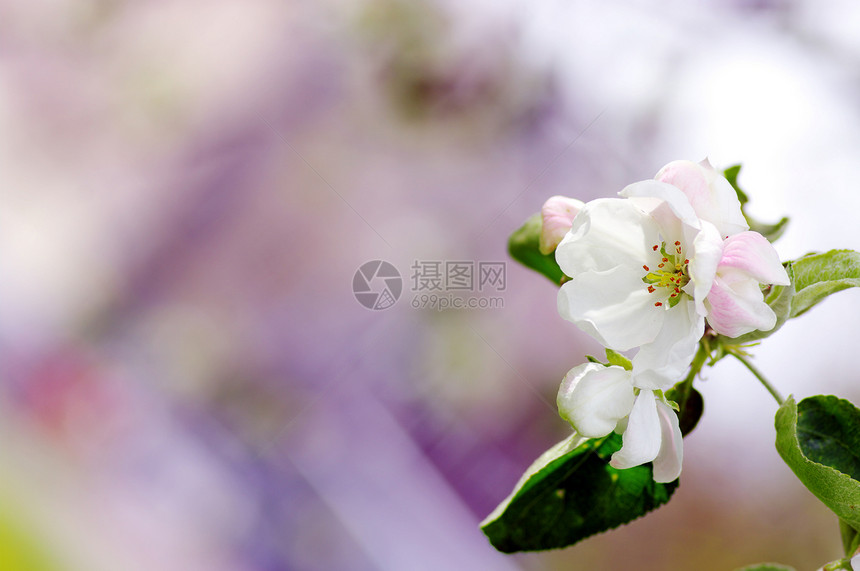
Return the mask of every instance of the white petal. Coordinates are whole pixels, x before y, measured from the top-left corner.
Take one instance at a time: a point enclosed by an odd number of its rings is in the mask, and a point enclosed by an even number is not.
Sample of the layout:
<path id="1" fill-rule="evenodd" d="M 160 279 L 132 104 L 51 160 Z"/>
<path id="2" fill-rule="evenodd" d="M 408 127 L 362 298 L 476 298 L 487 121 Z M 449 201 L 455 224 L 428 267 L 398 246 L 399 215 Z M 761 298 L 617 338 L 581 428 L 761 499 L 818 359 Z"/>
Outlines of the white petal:
<path id="1" fill-rule="evenodd" d="M 614 453 L 610 461 L 610 465 L 619 469 L 630 468 L 654 460 L 660 451 L 661 439 L 661 429 L 656 407 L 655 395 L 652 391 L 642 390 L 637 397 L 629 416 L 627 427 L 623 435 L 622 448 Z"/>
<path id="2" fill-rule="evenodd" d="M 558 310 L 561 316 L 575 324 L 602 344 L 617 351 L 623 351 L 652 341 L 661 329 L 665 311 L 653 305 L 653 301 L 641 279 L 644 272 L 639 268 L 621 266 L 602 272 L 588 271 L 577 274 L 558 291 Z"/>
<path id="3" fill-rule="evenodd" d="M 699 163 L 703 169 L 710 188 L 713 201 L 720 213 L 720 223 L 716 224 L 723 236 L 730 236 L 749 229 L 749 225 L 742 213 L 737 193 L 725 177 L 710 164 L 707 158 Z"/>
<path id="4" fill-rule="evenodd" d="M 560 415 L 571 424 L 579 434 L 593 438 L 603 437 L 613 431 L 620 420 L 630 413 L 634 400 L 634 390 L 631 381 L 631 373 L 618 366 L 605 367 L 599 364 L 588 363 L 574 368 L 565 376 L 558 393 L 557 402 Z"/>
<path id="5" fill-rule="evenodd" d="M 597 199 L 586 204 L 575 218 L 570 230 L 556 249 L 556 259 L 563 272 L 571 278 L 585 271 L 605 271 L 620 265 L 638 268 L 647 263 L 650 246 L 658 242 L 659 230 L 655 222 L 631 202 L 621 199 Z"/>
<path id="6" fill-rule="evenodd" d="M 742 214 L 737 194 L 726 179 L 705 160 L 698 164 L 691 161 L 675 161 L 664 166 L 657 174 L 655 178 L 678 188 L 685 194 L 699 218 L 715 225 L 722 237 L 730 236 L 749 228 Z"/>
<path id="7" fill-rule="evenodd" d="M 553 196 L 546 201 L 541 209 L 542 222 L 539 247 L 540 252 L 545 255 L 553 252 L 571 227 L 573 219 L 583 207 L 584 203 L 576 199 L 560 196 Z"/>
<path id="8" fill-rule="evenodd" d="M 712 286 L 723 252 L 723 241 L 716 227 L 708 222 L 703 222 L 701 231 L 695 237 L 690 258 L 689 271 L 692 284 L 692 294 L 695 301 L 697 310 L 700 315 L 706 315 L 704 301 Z M 688 284 L 686 290 L 691 289 Z"/>
<path id="9" fill-rule="evenodd" d="M 748 231 L 737 234 L 725 240 L 722 256 L 719 264 L 720 268 L 729 268 L 741 270 L 761 283 L 768 284 L 788 285 L 790 281 L 776 251 L 767 239 L 757 232 Z"/>
<path id="10" fill-rule="evenodd" d="M 679 425 L 679 420 L 676 412 L 663 402 L 658 400 L 656 406 L 661 428 L 661 444 L 660 451 L 653 462 L 653 477 L 656 482 L 663 483 L 671 482 L 677 479 L 681 472 L 683 457 L 683 440 Z"/>
<path id="11" fill-rule="evenodd" d="M 642 345 L 639 351 L 632 359 L 635 386 L 645 389 L 658 389 L 665 390 L 670 388 L 684 377 L 694 357 L 699 342 L 704 332 L 704 318 L 699 316 L 691 300 L 682 300 L 677 306 L 663 311 L 665 315 L 663 326 L 654 340 L 650 343 Z"/>
<path id="12" fill-rule="evenodd" d="M 729 272 L 718 275 L 706 301 L 708 312 L 707 321 L 716 332 L 729 337 L 736 337 L 755 330 L 769 331 L 776 325 L 776 315 L 764 301 L 758 282 L 740 272 Z"/>
<path id="13" fill-rule="evenodd" d="M 668 239 L 680 236 L 680 223 L 699 228 L 699 219 L 688 199 L 681 190 L 669 184 L 654 180 L 647 180 L 631 184 L 621 191 L 620 195 L 628 197 L 641 208 L 650 214 L 658 223 L 665 233 L 663 238 Z"/>
<path id="14" fill-rule="evenodd" d="M 560 401 L 564 395 L 569 396 L 576 387 L 581 379 L 588 373 L 601 368 L 606 368 L 602 365 L 597 363 L 588 362 L 579 365 L 568 371 L 562 381 L 557 398 Z M 562 414 L 563 419 L 567 417 Z"/>

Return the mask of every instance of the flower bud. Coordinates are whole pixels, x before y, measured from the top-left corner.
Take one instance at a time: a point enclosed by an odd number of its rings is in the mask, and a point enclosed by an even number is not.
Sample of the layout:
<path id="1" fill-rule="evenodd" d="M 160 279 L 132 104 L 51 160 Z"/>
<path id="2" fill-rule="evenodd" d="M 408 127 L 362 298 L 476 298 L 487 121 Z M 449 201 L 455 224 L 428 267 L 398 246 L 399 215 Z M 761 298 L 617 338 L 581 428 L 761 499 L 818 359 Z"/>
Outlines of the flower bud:
<path id="1" fill-rule="evenodd" d="M 585 203 L 578 200 L 562 196 L 553 196 L 546 201 L 541 209 L 542 225 L 539 248 L 540 252 L 545 255 L 552 253 L 572 226 L 573 220 Z"/>

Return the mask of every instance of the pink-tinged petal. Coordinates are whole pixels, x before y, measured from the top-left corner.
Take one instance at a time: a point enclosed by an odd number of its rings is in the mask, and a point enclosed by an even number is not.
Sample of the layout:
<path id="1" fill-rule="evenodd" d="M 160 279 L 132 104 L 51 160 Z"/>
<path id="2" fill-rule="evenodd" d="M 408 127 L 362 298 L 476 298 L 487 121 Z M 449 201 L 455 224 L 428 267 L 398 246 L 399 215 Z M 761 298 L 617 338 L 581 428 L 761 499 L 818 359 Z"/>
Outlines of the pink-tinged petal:
<path id="1" fill-rule="evenodd" d="M 674 481 L 680 476 L 683 458 L 683 440 L 679 425 L 678 414 L 662 401 L 657 401 L 656 406 L 661 428 L 661 444 L 660 451 L 653 461 L 653 479 L 659 483 L 666 483 Z"/>
<path id="2" fill-rule="evenodd" d="M 572 226 L 573 219 L 584 206 L 583 202 L 575 199 L 562 196 L 553 196 L 546 201 L 541 209 L 542 225 L 539 247 L 540 252 L 545 255 L 552 253 Z"/>
<path id="3" fill-rule="evenodd" d="M 736 337 L 755 330 L 769 331 L 776 325 L 776 316 L 770 307 L 765 303 L 758 282 L 741 272 L 730 272 L 718 275 L 706 301 L 708 312 L 707 321 L 716 332 L 729 337 Z"/>
<path id="4" fill-rule="evenodd" d="M 668 184 L 654 180 L 646 180 L 629 185 L 620 192 L 621 196 L 627 197 L 635 204 L 647 212 L 655 219 L 660 226 L 665 238 L 680 236 L 682 223 L 696 228 L 699 228 L 699 220 L 690 202 L 680 189 Z"/>
<path id="5" fill-rule="evenodd" d="M 622 448 L 613 454 L 610 461 L 610 465 L 619 469 L 624 469 L 639 465 L 654 460 L 660 451 L 661 441 L 661 429 L 660 422 L 657 412 L 655 395 L 652 391 L 642 390 L 636 398 L 629 416 L 626 429 L 622 438 Z"/>
<path id="6" fill-rule="evenodd" d="M 592 438 L 599 438 L 605 436 L 614 430 L 619 421 L 630 413 L 635 398 L 630 372 L 618 366 L 605 367 L 595 363 L 588 363 L 574 368 L 565 376 L 558 393 L 557 402 L 560 415 L 571 424 L 579 434 Z"/>
<path id="7" fill-rule="evenodd" d="M 660 233 L 656 223 L 629 201 L 621 199 L 597 199 L 586 204 L 575 218 L 571 228 L 556 249 L 556 260 L 564 273 L 571 277 L 586 271 L 604 271 L 622 265 L 638 268 L 647 262 L 650 246 L 656 243 Z"/>
<path id="8" fill-rule="evenodd" d="M 759 282 L 765 284 L 788 285 L 790 281 L 786 271 L 782 264 L 776 251 L 768 240 L 757 232 L 747 231 L 729 237 L 725 241 L 718 271 L 722 271 L 729 268 L 742 271 Z"/>
<path id="9" fill-rule="evenodd" d="M 679 188 L 687 197 L 698 217 L 715 225 L 722 236 L 730 236 L 749 228 L 742 214 L 737 194 L 726 179 L 711 166 L 706 159 L 699 164 L 686 160 L 670 162 L 656 174 L 655 179 Z"/>
<path id="10" fill-rule="evenodd" d="M 602 344 L 617 351 L 625 351 L 652 341 L 661 329 L 665 313 L 662 308 L 653 306 L 653 299 L 641 280 L 643 272 L 640 268 L 619 266 L 603 272 L 590 271 L 577 274 L 558 291 L 558 310 L 561 316 L 575 324 Z"/>
<path id="11" fill-rule="evenodd" d="M 702 228 L 693 241 L 693 247 L 690 256 L 689 272 L 692 285 L 688 284 L 685 290 L 692 294 L 698 313 L 704 317 L 706 313 L 704 302 L 712 286 L 723 252 L 723 241 L 717 229 L 713 224 L 703 221 Z"/>
<path id="12" fill-rule="evenodd" d="M 670 388 L 685 376 L 697 349 L 699 341 L 704 333 L 704 317 L 698 315 L 692 302 L 686 299 L 674 307 L 663 311 L 665 315 L 662 329 L 653 341 L 642 345 L 639 351 L 632 359 L 635 387 L 653 390 L 659 389 L 664 390 Z"/>

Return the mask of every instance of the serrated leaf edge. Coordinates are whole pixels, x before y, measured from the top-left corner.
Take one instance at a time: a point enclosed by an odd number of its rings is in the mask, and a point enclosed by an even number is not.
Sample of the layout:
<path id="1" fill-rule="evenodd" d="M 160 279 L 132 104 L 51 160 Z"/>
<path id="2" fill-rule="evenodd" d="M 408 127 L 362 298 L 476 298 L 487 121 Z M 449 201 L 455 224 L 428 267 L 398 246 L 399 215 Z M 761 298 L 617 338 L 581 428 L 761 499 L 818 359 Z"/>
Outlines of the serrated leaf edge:
<path id="1" fill-rule="evenodd" d="M 860 482 L 833 467 L 825 465 L 810 459 L 803 453 L 797 434 L 797 403 L 791 394 L 776 413 L 775 423 L 777 432 L 776 447 L 779 454 L 805 487 L 841 519 L 847 524 L 856 527 L 860 526 L 860 505 L 846 504 L 840 504 L 854 507 L 853 518 L 847 517 L 842 513 L 838 513 L 829 503 L 840 505 L 839 501 L 829 501 L 832 496 L 823 495 L 816 489 L 810 488 L 786 456 L 788 452 L 781 449 L 779 436 L 781 423 L 787 415 L 790 420 L 792 444 L 796 447 L 796 452 L 804 462 L 824 471 L 834 474 L 837 480 L 842 480 L 848 485 L 854 485 L 860 493 Z M 850 508 L 843 511 L 847 514 L 852 514 Z M 829 500 L 823 499 L 822 495 Z"/>

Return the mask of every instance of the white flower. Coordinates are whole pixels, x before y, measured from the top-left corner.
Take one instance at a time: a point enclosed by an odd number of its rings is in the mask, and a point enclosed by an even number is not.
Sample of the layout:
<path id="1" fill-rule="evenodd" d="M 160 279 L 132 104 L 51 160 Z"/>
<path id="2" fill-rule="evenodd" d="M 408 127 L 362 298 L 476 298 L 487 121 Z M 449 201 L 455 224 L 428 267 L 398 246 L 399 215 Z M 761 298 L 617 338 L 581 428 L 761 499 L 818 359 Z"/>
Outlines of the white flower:
<path id="1" fill-rule="evenodd" d="M 790 280 L 774 248 L 762 235 L 750 231 L 741 211 L 737 195 L 730 183 L 713 168 L 706 159 L 698 164 L 688 161 L 675 161 L 661 168 L 654 179 L 679 188 L 684 193 L 702 223 L 702 232 L 697 238 L 700 249 L 721 250 L 721 255 L 716 268 L 712 267 L 713 256 L 699 257 L 698 266 L 692 271 L 701 279 L 695 295 L 699 314 L 707 315 L 708 324 L 719 333 L 733 338 L 755 330 L 768 331 L 775 326 L 776 316 L 764 301 L 759 284 L 789 285 Z M 637 194 L 628 187 L 625 192 L 629 195 Z"/>
<path id="2" fill-rule="evenodd" d="M 706 163 L 679 161 L 667 165 L 657 175 L 665 180 L 649 180 L 631 184 L 620 193 L 624 199 L 598 199 L 584 205 L 556 251 L 556 259 L 563 272 L 572 278 L 559 291 L 558 303 L 559 313 L 614 351 L 639 350 L 633 358 L 634 378 L 639 389 L 668 389 L 685 374 L 704 331 L 705 317 L 716 332 L 733 337 L 756 329 L 771 330 L 777 317 L 764 302 L 759 283 L 788 284 L 788 277 L 771 245 L 759 234 L 748 231 L 735 190 Z"/>
<path id="3" fill-rule="evenodd" d="M 544 203 L 541 210 L 542 224 L 539 245 L 540 252 L 545 255 L 553 252 L 570 228 L 576 215 L 584 205 L 583 201 L 558 195 L 550 198 Z"/>
<path id="4" fill-rule="evenodd" d="M 655 200 L 648 204 L 625 199 L 600 199 L 587 203 L 574 220 L 572 227 L 556 250 L 556 259 L 564 273 L 572 278 L 559 290 L 558 307 L 561 316 L 573 322 L 604 345 L 616 351 L 639 350 L 633 358 L 633 368 L 638 388 L 667 389 L 683 376 L 693 357 L 699 340 L 704 332 L 704 317 L 698 314 L 693 298 L 696 283 L 692 265 L 699 257 L 708 258 L 707 266 L 716 268 L 721 252 L 707 249 L 696 252 L 694 240 L 699 231 L 699 221 L 679 190 L 667 184 L 651 181 L 653 185 L 664 187 L 665 195 L 676 194 L 673 201 Z M 681 211 L 679 216 L 672 208 Z"/>
<path id="5" fill-rule="evenodd" d="M 683 443 L 677 415 L 667 403 L 662 392 L 635 388 L 633 373 L 617 366 L 605 366 L 594 363 L 587 363 L 570 370 L 562 382 L 557 399 L 560 415 L 569 422 L 580 435 L 592 438 L 601 438 L 614 431 L 622 434 L 622 448 L 613 454 L 609 464 L 616 468 L 623 469 L 653 461 L 653 475 L 655 482 L 672 482 L 680 476 L 683 453 Z"/>

